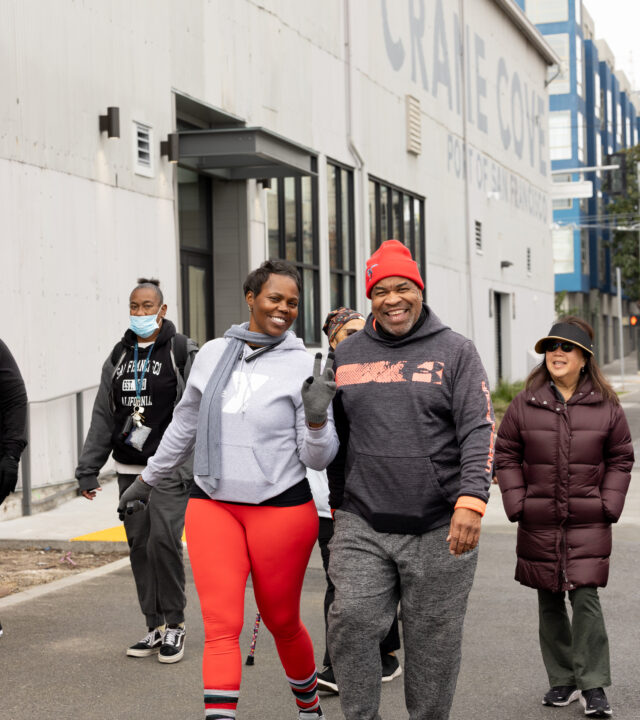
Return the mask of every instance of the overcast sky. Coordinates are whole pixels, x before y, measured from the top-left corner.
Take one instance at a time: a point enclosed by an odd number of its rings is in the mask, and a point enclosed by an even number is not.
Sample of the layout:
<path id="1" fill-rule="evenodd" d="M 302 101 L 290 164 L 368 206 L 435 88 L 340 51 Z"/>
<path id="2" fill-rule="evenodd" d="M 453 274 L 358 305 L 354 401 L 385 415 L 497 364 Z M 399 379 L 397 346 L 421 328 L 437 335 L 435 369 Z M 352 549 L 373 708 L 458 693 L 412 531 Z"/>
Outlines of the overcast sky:
<path id="1" fill-rule="evenodd" d="M 605 39 L 615 56 L 616 62 L 616 67 L 622 69 L 627 75 L 634 90 L 640 90 L 640 2 L 636 0 L 584 0 L 583 4 L 594 20 L 596 34 L 596 38 Z"/>

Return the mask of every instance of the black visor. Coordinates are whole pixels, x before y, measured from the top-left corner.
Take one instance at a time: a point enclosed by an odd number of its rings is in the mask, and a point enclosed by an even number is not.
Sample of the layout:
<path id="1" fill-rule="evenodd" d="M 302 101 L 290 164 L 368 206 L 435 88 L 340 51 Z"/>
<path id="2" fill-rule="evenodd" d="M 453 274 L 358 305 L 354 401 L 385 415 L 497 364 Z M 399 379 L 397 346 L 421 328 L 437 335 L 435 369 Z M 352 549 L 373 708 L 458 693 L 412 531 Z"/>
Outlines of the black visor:
<path id="1" fill-rule="evenodd" d="M 541 354 L 545 352 L 545 344 L 547 340 L 555 340 L 571 342 L 593 356 L 594 354 L 594 347 L 592 341 L 587 333 L 577 326 L 569 323 L 556 323 L 551 329 L 548 335 L 538 340 L 535 346 L 535 351 Z"/>

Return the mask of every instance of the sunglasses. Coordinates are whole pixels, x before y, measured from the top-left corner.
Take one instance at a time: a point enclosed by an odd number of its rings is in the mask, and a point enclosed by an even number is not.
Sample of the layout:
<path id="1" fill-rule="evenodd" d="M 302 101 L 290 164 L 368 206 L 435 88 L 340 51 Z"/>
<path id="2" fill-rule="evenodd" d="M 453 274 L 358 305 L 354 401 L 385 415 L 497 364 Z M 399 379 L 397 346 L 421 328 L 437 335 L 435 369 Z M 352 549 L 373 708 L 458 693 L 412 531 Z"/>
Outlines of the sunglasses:
<path id="1" fill-rule="evenodd" d="M 544 346 L 545 352 L 551 352 L 555 351 L 559 348 L 566 353 L 573 351 L 577 347 L 572 343 L 564 341 L 552 340 L 554 341 L 547 341 Z"/>

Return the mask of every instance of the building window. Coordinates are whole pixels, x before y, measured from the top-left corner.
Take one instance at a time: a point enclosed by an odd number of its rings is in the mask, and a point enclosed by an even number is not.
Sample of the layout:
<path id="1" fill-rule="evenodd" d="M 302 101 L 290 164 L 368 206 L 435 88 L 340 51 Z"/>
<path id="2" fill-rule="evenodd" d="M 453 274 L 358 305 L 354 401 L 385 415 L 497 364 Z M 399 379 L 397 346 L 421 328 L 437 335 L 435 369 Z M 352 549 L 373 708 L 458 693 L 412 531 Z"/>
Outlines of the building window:
<path id="1" fill-rule="evenodd" d="M 370 249 L 372 253 L 387 239 L 397 239 L 409 248 L 413 257 L 417 263 L 423 280 L 426 285 L 424 239 L 424 200 L 420 197 L 401 189 L 393 187 L 375 179 L 371 178 L 369 184 Z"/>
<path id="2" fill-rule="evenodd" d="M 631 130 L 631 122 L 630 117 L 626 117 L 626 147 L 629 147 L 633 145 L 633 140 Z"/>
<path id="3" fill-rule="evenodd" d="M 576 128 L 577 138 L 577 156 L 578 160 L 584 162 L 585 160 L 585 146 L 586 124 L 584 115 L 579 111 L 577 114 L 577 124 Z"/>
<path id="4" fill-rule="evenodd" d="M 606 254 L 605 241 L 599 233 L 597 240 L 598 258 L 598 281 L 600 286 L 604 287 L 606 280 Z"/>
<path id="5" fill-rule="evenodd" d="M 288 177 L 272 180 L 272 186 L 267 191 L 267 206 L 269 255 L 270 259 L 282 259 L 290 261 L 299 271 L 302 281 L 302 288 L 298 316 L 294 328 L 297 335 L 302 338 L 305 344 L 316 345 L 320 344 L 319 258 L 317 228 L 317 178 L 306 176 L 301 178 Z"/>
<path id="6" fill-rule="evenodd" d="M 550 156 L 551 160 L 568 159 L 572 158 L 572 150 L 571 143 L 572 139 L 571 124 L 571 111 L 556 111 L 549 113 L 549 134 Z"/>
<path id="7" fill-rule="evenodd" d="M 531 275 L 532 271 L 532 252 L 530 247 L 526 247 L 526 270 L 529 275 Z"/>
<path id="8" fill-rule="evenodd" d="M 597 119 L 601 118 L 601 103 L 602 101 L 601 94 L 600 77 L 597 71 L 594 75 L 594 114 Z"/>
<path id="9" fill-rule="evenodd" d="M 609 134 L 613 134 L 613 113 L 612 92 L 610 88 L 607 91 L 607 111 L 606 109 L 607 117 L 607 130 Z"/>
<path id="10" fill-rule="evenodd" d="M 560 58 L 560 63 L 557 68 L 553 67 L 549 69 L 549 76 L 553 78 L 548 87 L 550 94 L 564 94 L 570 92 L 570 39 L 566 32 L 561 34 L 554 34 L 544 35 L 544 39 L 552 48 Z"/>
<path id="11" fill-rule="evenodd" d="M 477 252 L 481 253 L 483 248 L 482 243 L 482 223 L 479 221 L 475 221 L 475 247 Z"/>
<path id="12" fill-rule="evenodd" d="M 583 229 L 579 231 L 580 233 L 581 264 L 581 270 L 582 274 L 589 274 L 590 267 L 589 262 L 589 233 L 587 229 Z"/>
<path id="13" fill-rule="evenodd" d="M 622 111 L 621 104 L 617 102 L 616 107 L 616 137 L 618 149 L 622 146 L 622 132 L 623 128 L 622 119 Z"/>
<path id="14" fill-rule="evenodd" d="M 134 131 L 133 135 L 134 145 L 134 172 L 145 177 L 153 177 L 153 158 L 151 150 L 153 146 L 152 139 L 152 128 L 148 125 L 134 121 L 133 126 Z"/>
<path id="15" fill-rule="evenodd" d="M 329 161 L 327 168 L 328 228 L 330 262 L 330 305 L 332 309 L 342 306 L 353 308 L 355 304 L 355 240 L 353 172 Z"/>
<path id="16" fill-rule="evenodd" d="M 570 228 L 563 227 L 552 230 L 553 259 L 554 265 L 554 274 L 574 273 L 574 239 L 573 237 L 574 231 Z"/>
<path id="17" fill-rule="evenodd" d="M 584 88 L 584 73 L 583 50 L 583 43 L 582 38 L 578 35 L 576 35 L 576 87 L 578 96 L 582 97 Z"/>
<path id="18" fill-rule="evenodd" d="M 562 210 L 571 209 L 573 206 L 573 199 L 569 198 L 554 198 L 552 201 L 552 210 Z M 572 174 L 560 174 L 554 173 L 552 176 L 552 181 L 558 183 L 567 183 L 572 182 L 573 179 Z"/>
<path id="19" fill-rule="evenodd" d="M 213 298 L 213 240 L 212 217 L 212 179 L 181 167 L 177 167 L 178 189 L 178 206 L 182 302 L 182 331 L 197 341 L 200 346 L 214 337 Z"/>
<path id="20" fill-rule="evenodd" d="M 526 13 L 534 24 L 554 22 L 561 22 L 568 21 L 569 17 L 569 0 L 526 0 Z"/>

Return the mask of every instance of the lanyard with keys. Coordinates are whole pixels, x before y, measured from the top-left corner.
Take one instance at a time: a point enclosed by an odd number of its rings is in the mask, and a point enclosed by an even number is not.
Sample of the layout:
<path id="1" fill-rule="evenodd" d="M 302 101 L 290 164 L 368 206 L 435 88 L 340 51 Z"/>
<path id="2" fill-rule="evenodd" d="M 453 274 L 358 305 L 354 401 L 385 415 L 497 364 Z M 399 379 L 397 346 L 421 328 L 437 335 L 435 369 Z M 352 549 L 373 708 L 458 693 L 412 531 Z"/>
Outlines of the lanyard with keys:
<path id="1" fill-rule="evenodd" d="M 132 414 L 133 423 L 137 427 L 141 427 L 144 420 L 143 412 L 144 408 L 141 397 L 144 377 L 148 368 L 150 357 L 155 343 L 151 344 L 143 366 L 140 378 L 138 378 L 138 342 L 136 341 L 134 349 L 134 378 L 136 394 L 135 402 Z"/>

